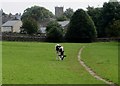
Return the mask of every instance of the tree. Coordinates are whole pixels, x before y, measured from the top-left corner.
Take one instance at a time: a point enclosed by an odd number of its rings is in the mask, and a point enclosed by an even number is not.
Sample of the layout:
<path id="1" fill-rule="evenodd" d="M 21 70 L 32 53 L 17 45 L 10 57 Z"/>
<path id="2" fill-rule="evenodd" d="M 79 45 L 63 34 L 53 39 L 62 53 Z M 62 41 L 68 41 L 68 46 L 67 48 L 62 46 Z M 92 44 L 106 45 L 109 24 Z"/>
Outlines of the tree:
<path id="1" fill-rule="evenodd" d="M 70 8 L 66 9 L 66 11 L 64 13 L 64 15 L 68 18 L 66 19 L 70 19 L 74 13 L 73 9 L 71 8 Z"/>
<path id="2" fill-rule="evenodd" d="M 56 22 L 58 21 L 51 21 L 47 24 L 46 31 L 47 33 L 53 26 L 57 27 L 61 27 L 61 25 Z"/>
<path id="3" fill-rule="evenodd" d="M 57 42 L 61 42 L 63 39 L 63 30 L 61 26 L 55 21 L 50 21 L 48 25 L 47 26 L 46 33 L 47 31 L 47 39 L 48 41 Z"/>
<path id="4" fill-rule="evenodd" d="M 42 21 L 47 18 L 52 18 L 53 16 L 52 12 L 51 12 L 45 8 L 44 7 L 34 6 L 30 8 L 28 8 L 25 10 L 24 11 L 23 16 L 22 14 L 22 19 L 24 19 L 30 17 L 37 21 L 38 22 Z"/>
<path id="5" fill-rule="evenodd" d="M 61 15 L 61 16 L 56 18 L 58 22 L 59 21 L 63 21 L 67 20 L 67 17 L 65 15 Z"/>
<path id="6" fill-rule="evenodd" d="M 119 17 L 120 13 L 120 3 L 116 0 L 110 0 L 107 4 L 106 2 L 104 3 L 102 8 L 98 8 L 90 7 L 88 5 L 88 11 L 87 11 L 89 15 L 90 15 L 94 22 L 98 33 L 98 37 L 107 37 L 107 35 L 108 35 L 106 31 L 108 31 L 106 29 L 110 23 L 111 23 L 116 20 L 120 20 L 120 15 Z"/>
<path id="7" fill-rule="evenodd" d="M 98 21 L 100 21 L 99 25 L 100 23 L 100 28 L 99 29 L 100 33 L 100 37 L 107 37 L 107 35 L 108 35 L 106 31 L 108 31 L 106 29 L 111 22 L 115 20 L 119 20 L 120 18 L 119 14 L 120 16 L 120 3 L 118 1 L 114 2 L 111 2 L 111 1 L 107 3 L 105 2 L 103 5 L 101 19 Z"/>
<path id="8" fill-rule="evenodd" d="M 111 22 L 113 23 L 108 24 L 108 27 L 106 28 L 107 36 L 110 37 L 120 37 L 120 20 L 116 20 L 116 21 Z"/>
<path id="9" fill-rule="evenodd" d="M 38 27 L 37 23 L 34 19 L 30 18 L 27 18 L 23 20 L 23 25 L 22 26 L 25 32 L 28 32 L 26 33 L 31 35 L 37 32 L 38 31 Z"/>
<path id="10" fill-rule="evenodd" d="M 96 29 L 94 23 L 91 18 L 87 13 L 88 12 L 83 11 L 85 10 L 79 9 L 73 14 L 73 15 L 70 21 L 70 23 L 69 27 L 65 36 L 66 40 L 72 42 L 90 42 L 94 41 L 95 37 L 96 39 L 97 34 Z"/>
<path id="11" fill-rule="evenodd" d="M 107 36 L 106 27 L 108 27 L 108 24 L 112 23 L 113 20 L 119 20 L 120 18 L 119 14 L 120 16 L 120 3 L 118 2 L 107 2 L 109 3 L 104 3 L 102 12 L 102 16 L 100 17 L 102 17 L 101 22 L 102 25 L 101 26 L 102 35 L 101 33 L 102 37 L 106 37 Z"/>
<path id="12" fill-rule="evenodd" d="M 101 22 L 102 18 L 101 19 L 102 15 L 102 8 L 96 8 L 88 6 L 87 8 L 87 12 L 94 22 L 95 26 L 96 26 L 97 34 L 98 37 L 101 37 L 102 33 L 102 29 L 101 31 L 102 27 L 101 29 L 102 20 Z"/>

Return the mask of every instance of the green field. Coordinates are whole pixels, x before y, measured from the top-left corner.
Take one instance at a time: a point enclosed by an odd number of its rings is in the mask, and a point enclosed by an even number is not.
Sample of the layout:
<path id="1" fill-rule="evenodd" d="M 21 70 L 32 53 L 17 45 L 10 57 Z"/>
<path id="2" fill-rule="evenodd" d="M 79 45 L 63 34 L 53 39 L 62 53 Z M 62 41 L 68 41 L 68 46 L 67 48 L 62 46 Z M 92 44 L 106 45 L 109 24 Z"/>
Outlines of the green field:
<path id="1" fill-rule="evenodd" d="M 67 56 L 64 60 L 65 61 L 56 61 L 56 54 L 54 49 L 55 43 L 47 43 L 27 42 L 3 42 L 2 45 L 2 65 L 3 69 L 2 74 L 3 72 L 2 83 L 5 84 L 103 84 L 103 82 L 95 79 L 80 65 L 77 59 L 78 52 L 79 50 L 82 46 L 86 46 L 85 50 L 83 51 L 82 58 L 86 63 L 87 64 L 94 68 L 99 73 L 100 71 L 100 75 L 109 79 L 112 80 L 117 83 L 118 81 L 117 76 L 118 78 L 117 71 L 118 71 L 117 66 L 118 63 L 116 55 L 118 51 L 117 52 L 116 46 L 117 48 L 117 44 L 112 42 L 107 44 L 105 43 L 82 44 L 78 43 L 63 43 L 64 49 Z M 95 53 L 95 55 L 89 55 L 90 49 L 92 49 L 92 51 L 96 49 L 98 49 L 94 47 L 99 47 L 100 44 L 103 48 L 107 48 L 104 52 L 100 50 L 99 51 L 100 53 L 103 52 L 103 56 L 107 57 L 106 56 L 107 52 L 106 54 L 107 49 L 109 48 L 110 51 L 112 56 L 109 57 L 111 58 L 102 58 L 104 60 L 100 60 L 104 66 L 101 67 L 103 68 L 98 67 L 97 69 L 96 64 L 94 66 L 93 62 L 96 63 L 96 60 L 101 58 L 101 56 L 98 56 L 99 53 Z M 103 69 L 108 67 L 109 68 L 110 68 L 108 65 L 110 64 L 111 68 L 106 70 L 107 71 L 105 74 Z M 109 76 L 109 71 L 112 74 L 110 75 Z M 91 63 L 91 61 L 90 60 L 95 60 Z M 108 60 L 111 62 L 107 63 L 107 61 Z M 106 46 L 108 47 L 108 48 L 103 47 Z M 111 70 L 115 69 L 112 72 Z M 95 56 L 96 54 L 96 58 L 94 58 Z M 106 64 L 104 63 L 105 61 L 106 63 Z"/>
<path id="2" fill-rule="evenodd" d="M 112 42 L 110 43 L 94 43 L 87 46 L 85 48 L 82 54 L 83 59 L 87 65 L 88 65 L 98 74 L 104 78 L 114 82 L 118 84 L 118 43 Z"/>

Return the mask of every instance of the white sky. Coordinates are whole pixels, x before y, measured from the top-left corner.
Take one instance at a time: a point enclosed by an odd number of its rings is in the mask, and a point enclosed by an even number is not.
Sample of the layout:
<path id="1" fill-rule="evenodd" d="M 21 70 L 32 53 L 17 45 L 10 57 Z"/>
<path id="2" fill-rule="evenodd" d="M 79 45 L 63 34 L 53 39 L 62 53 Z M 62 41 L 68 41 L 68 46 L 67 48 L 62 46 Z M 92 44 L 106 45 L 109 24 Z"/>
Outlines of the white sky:
<path id="1" fill-rule="evenodd" d="M 36 5 L 41 6 L 46 8 L 54 13 L 55 10 L 54 9 L 55 6 L 64 6 L 64 10 L 68 8 L 69 8 L 69 7 L 74 9 L 74 11 L 78 9 L 79 8 L 86 9 L 88 6 L 89 4 L 89 6 L 100 7 L 102 6 L 104 2 L 108 2 L 110 0 L 8 0 L 10 1 L 6 0 L 0 0 L 0 8 L 2 8 L 4 12 L 9 14 L 10 13 L 14 14 L 17 13 L 23 13 L 26 8 Z"/>

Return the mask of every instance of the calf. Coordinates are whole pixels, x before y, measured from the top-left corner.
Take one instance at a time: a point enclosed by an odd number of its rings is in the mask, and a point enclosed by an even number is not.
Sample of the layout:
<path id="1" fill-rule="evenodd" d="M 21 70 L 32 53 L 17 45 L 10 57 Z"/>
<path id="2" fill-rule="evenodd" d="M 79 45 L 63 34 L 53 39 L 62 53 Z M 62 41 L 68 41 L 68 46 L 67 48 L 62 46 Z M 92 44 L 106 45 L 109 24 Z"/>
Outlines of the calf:
<path id="1" fill-rule="evenodd" d="M 57 56 L 56 55 L 56 60 L 61 60 L 59 57 L 59 48 L 62 46 L 59 44 L 58 43 L 55 47 L 56 52 Z"/>
<path id="2" fill-rule="evenodd" d="M 63 46 L 62 46 L 58 44 L 55 46 L 55 47 L 57 55 L 57 58 L 55 59 L 60 60 L 58 59 L 63 60 L 64 58 L 65 57 L 67 56 L 65 54 L 64 56 L 64 51 Z"/>
<path id="3" fill-rule="evenodd" d="M 59 55 L 62 61 L 64 58 L 64 57 L 66 57 L 64 54 L 64 50 L 62 45 L 59 49 L 59 53 L 61 53 Z"/>

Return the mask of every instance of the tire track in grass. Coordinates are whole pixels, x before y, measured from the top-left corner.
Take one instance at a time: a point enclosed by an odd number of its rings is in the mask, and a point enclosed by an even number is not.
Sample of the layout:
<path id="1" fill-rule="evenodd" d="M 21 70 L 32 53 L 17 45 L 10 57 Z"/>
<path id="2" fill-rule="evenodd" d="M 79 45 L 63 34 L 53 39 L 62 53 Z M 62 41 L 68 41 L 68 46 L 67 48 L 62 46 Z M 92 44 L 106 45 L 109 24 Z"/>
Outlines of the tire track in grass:
<path id="1" fill-rule="evenodd" d="M 94 72 L 91 68 L 86 65 L 84 61 L 81 60 L 81 54 L 83 50 L 85 47 L 84 45 L 79 51 L 78 56 L 78 60 L 81 65 L 85 68 L 88 73 L 89 71 L 89 74 L 93 76 L 95 78 L 102 81 L 107 84 L 111 86 L 118 86 L 116 84 L 103 78 Z"/>

